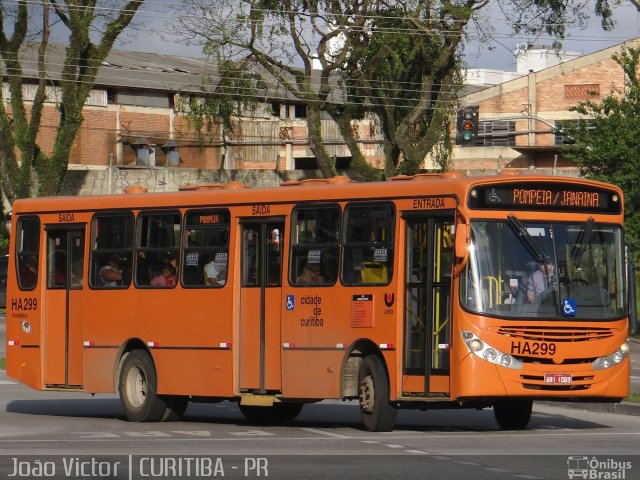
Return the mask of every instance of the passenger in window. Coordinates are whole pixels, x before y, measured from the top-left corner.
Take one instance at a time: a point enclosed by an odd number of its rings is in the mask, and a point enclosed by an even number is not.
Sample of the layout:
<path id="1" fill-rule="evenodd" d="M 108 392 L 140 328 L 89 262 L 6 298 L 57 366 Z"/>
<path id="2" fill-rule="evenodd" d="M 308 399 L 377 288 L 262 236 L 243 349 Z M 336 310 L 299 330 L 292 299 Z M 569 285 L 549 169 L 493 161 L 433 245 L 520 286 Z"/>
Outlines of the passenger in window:
<path id="1" fill-rule="evenodd" d="M 527 293 L 529 284 L 529 279 L 532 274 L 538 269 L 538 263 L 535 261 L 528 261 L 525 266 L 524 271 L 520 279 L 516 293 L 516 297 L 515 302 L 518 304 L 523 304 L 528 302 L 528 297 Z"/>
<path id="2" fill-rule="evenodd" d="M 176 285 L 176 272 L 175 268 L 170 263 L 166 263 L 162 268 L 161 272 L 150 281 L 150 286 L 159 287 L 171 287 Z"/>
<path id="3" fill-rule="evenodd" d="M 20 280 L 20 284 L 22 288 L 32 288 L 36 285 L 37 281 L 37 260 L 35 256 L 27 256 L 21 258 L 19 272 Z"/>
<path id="4" fill-rule="evenodd" d="M 102 286 L 111 287 L 115 287 L 121 285 L 123 278 L 122 262 L 117 254 L 112 254 L 109 258 L 104 266 L 100 269 L 99 274 L 102 284 Z"/>
<path id="5" fill-rule="evenodd" d="M 554 287 L 558 284 L 554 274 L 554 265 L 549 261 L 537 263 L 539 267 L 529 278 L 527 292 L 527 298 L 530 303 L 534 303 L 537 297 L 546 290 Z"/>
<path id="6" fill-rule="evenodd" d="M 226 284 L 227 268 L 227 256 L 223 253 L 216 253 L 204 267 L 204 272 L 207 285 L 214 285 L 222 286 Z"/>
<path id="7" fill-rule="evenodd" d="M 297 279 L 297 284 L 320 284 L 325 282 L 323 277 L 320 272 L 320 264 L 316 263 L 311 263 L 307 262 L 303 268 L 301 275 Z"/>

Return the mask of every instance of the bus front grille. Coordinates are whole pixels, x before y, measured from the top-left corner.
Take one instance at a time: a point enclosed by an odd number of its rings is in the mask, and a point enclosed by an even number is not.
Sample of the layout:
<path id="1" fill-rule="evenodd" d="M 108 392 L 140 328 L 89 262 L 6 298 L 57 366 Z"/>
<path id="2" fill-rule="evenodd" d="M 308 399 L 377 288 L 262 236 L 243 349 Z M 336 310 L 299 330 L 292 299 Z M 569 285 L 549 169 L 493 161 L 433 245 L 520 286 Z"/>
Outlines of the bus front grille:
<path id="1" fill-rule="evenodd" d="M 577 342 L 599 340 L 609 338 L 614 335 L 614 331 L 610 328 L 592 327 L 537 327 L 524 325 L 518 326 L 504 326 L 499 328 L 498 334 L 512 338 L 533 341 L 556 342 Z"/>

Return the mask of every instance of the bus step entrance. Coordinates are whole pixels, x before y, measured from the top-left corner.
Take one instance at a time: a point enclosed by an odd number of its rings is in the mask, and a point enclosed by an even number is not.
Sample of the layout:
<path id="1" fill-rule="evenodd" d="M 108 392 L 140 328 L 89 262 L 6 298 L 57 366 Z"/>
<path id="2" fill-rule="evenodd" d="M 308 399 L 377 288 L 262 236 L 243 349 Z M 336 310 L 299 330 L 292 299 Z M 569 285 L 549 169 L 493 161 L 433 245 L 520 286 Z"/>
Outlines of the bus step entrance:
<path id="1" fill-rule="evenodd" d="M 269 407 L 274 405 L 272 404 L 279 402 L 274 395 L 259 395 L 251 393 L 245 393 L 241 395 L 240 401 L 240 405 L 255 406 L 260 406 Z"/>

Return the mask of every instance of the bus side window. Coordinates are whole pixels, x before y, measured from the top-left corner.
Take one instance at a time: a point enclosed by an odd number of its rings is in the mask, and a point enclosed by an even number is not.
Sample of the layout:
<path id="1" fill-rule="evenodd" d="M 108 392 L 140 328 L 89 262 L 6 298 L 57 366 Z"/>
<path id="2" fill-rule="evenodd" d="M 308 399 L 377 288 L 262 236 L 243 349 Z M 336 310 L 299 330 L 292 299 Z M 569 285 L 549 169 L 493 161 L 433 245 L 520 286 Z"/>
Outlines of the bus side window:
<path id="1" fill-rule="evenodd" d="M 131 283 L 133 260 L 133 248 L 134 222 L 132 213 L 120 213 L 116 214 L 107 214 L 95 215 L 92 221 L 92 237 L 90 268 L 89 278 L 91 287 L 100 289 L 111 288 L 127 288 Z M 109 265 L 110 260 L 113 267 L 121 271 L 121 280 L 105 281 L 104 277 L 100 272 Z"/>
<path id="2" fill-rule="evenodd" d="M 348 205 L 345 212 L 346 221 L 342 268 L 342 280 L 345 285 L 385 285 L 389 283 L 393 272 L 395 212 L 392 204 L 370 204 L 358 203 Z"/>
<path id="3" fill-rule="evenodd" d="M 296 209 L 292 217 L 291 256 L 289 272 L 289 280 L 291 285 L 310 286 L 334 285 L 337 279 L 339 243 L 340 209 L 337 205 L 306 206 Z"/>
<path id="4" fill-rule="evenodd" d="M 135 281 L 136 287 L 147 287 L 154 286 L 171 287 L 176 285 L 175 276 L 170 276 L 170 281 L 164 282 L 163 271 L 167 270 L 175 274 L 178 269 L 177 259 L 179 254 L 180 240 L 181 218 L 179 212 L 160 212 L 148 211 L 139 213 L 137 225 L 136 244 Z M 157 282 L 161 278 L 162 282 Z"/>
<path id="5" fill-rule="evenodd" d="M 185 216 L 183 235 L 182 278 L 182 286 L 196 288 L 200 287 L 219 288 L 223 287 L 226 283 L 228 272 L 228 258 L 230 227 L 230 215 L 227 209 L 203 209 L 188 211 Z"/>
<path id="6" fill-rule="evenodd" d="M 38 274 L 40 238 L 40 220 L 36 217 L 23 217 L 18 220 L 16 238 L 17 266 L 16 270 L 19 288 L 22 290 L 32 290 L 37 286 Z"/>

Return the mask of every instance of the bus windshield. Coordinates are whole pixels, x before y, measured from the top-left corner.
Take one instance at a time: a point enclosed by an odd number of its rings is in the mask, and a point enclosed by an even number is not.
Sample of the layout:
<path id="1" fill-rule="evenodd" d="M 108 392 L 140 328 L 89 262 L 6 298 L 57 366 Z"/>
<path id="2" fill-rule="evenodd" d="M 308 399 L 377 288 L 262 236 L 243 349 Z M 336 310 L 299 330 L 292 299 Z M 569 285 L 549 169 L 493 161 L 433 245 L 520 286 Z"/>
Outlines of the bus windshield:
<path id="1" fill-rule="evenodd" d="M 583 223 L 524 222 L 512 216 L 506 221 L 471 221 L 470 258 L 461 282 L 460 298 L 464 308 L 474 312 L 507 318 L 525 318 L 611 320 L 620 318 L 627 314 L 625 269 L 622 232 L 620 226 L 599 224 L 590 219 Z"/>

